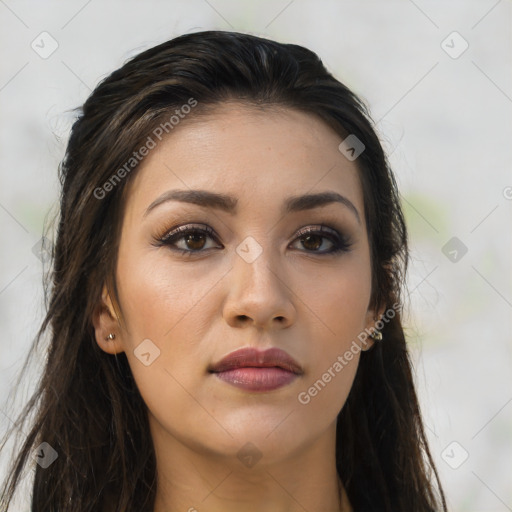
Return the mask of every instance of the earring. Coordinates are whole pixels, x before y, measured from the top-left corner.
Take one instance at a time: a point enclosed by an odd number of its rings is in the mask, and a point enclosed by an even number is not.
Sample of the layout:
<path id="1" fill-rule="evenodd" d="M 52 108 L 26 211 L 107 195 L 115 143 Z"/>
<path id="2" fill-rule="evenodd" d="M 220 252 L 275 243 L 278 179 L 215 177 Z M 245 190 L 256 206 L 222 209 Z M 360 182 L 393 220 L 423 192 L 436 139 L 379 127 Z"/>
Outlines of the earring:
<path id="1" fill-rule="evenodd" d="M 375 341 L 382 341 L 383 337 L 381 332 L 377 330 L 374 330 L 370 335 L 371 338 Z"/>
<path id="2" fill-rule="evenodd" d="M 115 335 L 114 333 L 110 333 L 105 339 L 105 341 L 111 341 L 115 339 Z"/>

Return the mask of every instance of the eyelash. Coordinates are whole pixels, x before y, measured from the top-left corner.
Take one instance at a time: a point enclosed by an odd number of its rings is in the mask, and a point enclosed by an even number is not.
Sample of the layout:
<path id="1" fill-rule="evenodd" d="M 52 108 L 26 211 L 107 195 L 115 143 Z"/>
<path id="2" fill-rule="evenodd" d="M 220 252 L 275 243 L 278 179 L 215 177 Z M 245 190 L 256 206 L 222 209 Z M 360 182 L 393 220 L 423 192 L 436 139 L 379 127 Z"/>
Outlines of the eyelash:
<path id="1" fill-rule="evenodd" d="M 216 243 L 220 244 L 212 228 L 206 225 L 185 225 L 168 232 L 163 236 L 157 238 L 155 245 L 159 247 L 166 246 L 173 251 L 189 257 L 195 254 L 205 253 L 208 249 L 200 250 L 181 249 L 173 246 L 173 244 L 190 234 L 200 234 L 208 236 L 213 239 Z M 294 241 L 306 238 L 308 236 L 319 236 L 330 241 L 333 245 L 333 249 L 326 251 L 304 251 L 310 254 L 327 255 L 332 255 L 344 252 L 348 252 L 352 244 L 348 237 L 339 234 L 336 230 L 324 225 L 319 225 L 315 227 L 302 228 L 298 233 Z"/>

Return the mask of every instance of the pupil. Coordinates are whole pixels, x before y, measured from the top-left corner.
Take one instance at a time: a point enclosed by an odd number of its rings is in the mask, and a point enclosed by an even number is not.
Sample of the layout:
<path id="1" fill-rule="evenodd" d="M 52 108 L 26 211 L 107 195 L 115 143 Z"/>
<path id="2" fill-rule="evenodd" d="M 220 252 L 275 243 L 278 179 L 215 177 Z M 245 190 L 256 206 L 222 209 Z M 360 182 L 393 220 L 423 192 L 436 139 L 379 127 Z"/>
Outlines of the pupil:
<path id="1" fill-rule="evenodd" d="M 310 235 L 306 236 L 303 242 L 303 245 L 310 249 L 316 249 L 321 246 L 321 242 L 319 243 L 321 237 L 320 237 L 317 235 Z M 307 247 L 307 245 L 311 240 L 311 239 L 315 240 L 316 238 L 317 243 L 312 245 L 314 245 L 314 247 Z"/>
<path id="2" fill-rule="evenodd" d="M 189 244 L 189 248 L 197 250 L 197 249 L 201 249 L 204 245 L 204 235 L 200 234 L 189 234 L 187 237 L 187 244 L 188 246 Z M 199 243 L 199 246 L 194 246 L 194 243 L 197 243 L 199 238 L 203 238 L 203 243 Z"/>

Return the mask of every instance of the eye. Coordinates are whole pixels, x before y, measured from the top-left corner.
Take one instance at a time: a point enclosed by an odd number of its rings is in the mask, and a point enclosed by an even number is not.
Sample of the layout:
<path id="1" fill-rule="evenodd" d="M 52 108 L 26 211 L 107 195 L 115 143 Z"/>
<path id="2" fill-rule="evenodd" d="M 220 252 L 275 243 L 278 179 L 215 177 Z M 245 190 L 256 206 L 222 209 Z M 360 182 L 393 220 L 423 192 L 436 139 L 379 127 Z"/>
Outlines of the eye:
<path id="1" fill-rule="evenodd" d="M 221 245 L 212 229 L 206 225 L 185 225 L 172 230 L 168 232 L 163 236 L 157 238 L 155 245 L 160 247 L 167 246 L 172 250 L 180 253 L 185 256 L 190 256 L 196 253 L 207 252 L 205 251 L 216 247 L 208 246 L 208 239 L 215 241 L 219 245 Z M 294 243 L 300 242 L 302 246 L 307 252 L 321 255 L 326 254 L 333 254 L 341 252 L 347 252 L 352 244 L 347 237 L 339 234 L 336 230 L 324 225 L 315 226 L 301 229 L 298 233 Z M 325 250 L 320 250 L 323 246 Z M 177 246 L 181 243 L 181 247 Z"/>
<path id="2" fill-rule="evenodd" d="M 188 255 L 199 252 L 205 252 L 204 249 L 209 249 L 212 247 L 207 247 L 207 239 L 209 238 L 214 240 L 218 243 L 214 232 L 209 226 L 203 225 L 185 225 L 174 229 L 158 239 L 157 244 L 159 246 L 167 246 L 172 250 Z M 182 248 L 176 245 L 181 242 Z"/>
<path id="3" fill-rule="evenodd" d="M 312 227 L 305 228 L 299 231 L 297 241 L 301 242 L 302 247 L 306 248 L 307 252 L 311 252 L 319 254 L 333 254 L 341 252 L 347 252 L 352 244 L 348 238 L 348 237 L 341 235 L 335 230 L 323 225 Z M 330 249 L 324 250 L 320 250 L 318 249 L 325 245 L 326 239 L 328 247 L 330 243 Z"/>

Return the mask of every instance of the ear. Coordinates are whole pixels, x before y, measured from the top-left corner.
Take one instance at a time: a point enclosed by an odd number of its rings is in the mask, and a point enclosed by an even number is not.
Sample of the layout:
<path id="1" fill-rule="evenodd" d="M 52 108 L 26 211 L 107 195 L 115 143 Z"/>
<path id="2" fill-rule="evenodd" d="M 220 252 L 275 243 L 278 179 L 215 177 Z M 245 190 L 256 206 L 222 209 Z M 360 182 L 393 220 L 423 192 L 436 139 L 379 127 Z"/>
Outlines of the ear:
<path id="1" fill-rule="evenodd" d="M 96 307 L 94 311 L 92 320 L 95 331 L 96 342 L 102 350 L 110 354 L 116 354 L 124 351 L 122 343 L 121 333 L 119 321 L 106 286 L 103 286 L 101 301 Z M 107 338 L 111 334 L 115 335 L 114 339 Z"/>
<path id="2" fill-rule="evenodd" d="M 365 320 L 365 328 L 367 333 L 376 330 L 375 324 L 382 318 L 386 310 L 386 309 L 383 305 L 378 311 L 374 309 L 368 309 Z M 365 351 L 369 350 L 375 342 L 369 335 L 365 340 L 362 345 L 362 350 Z"/>

